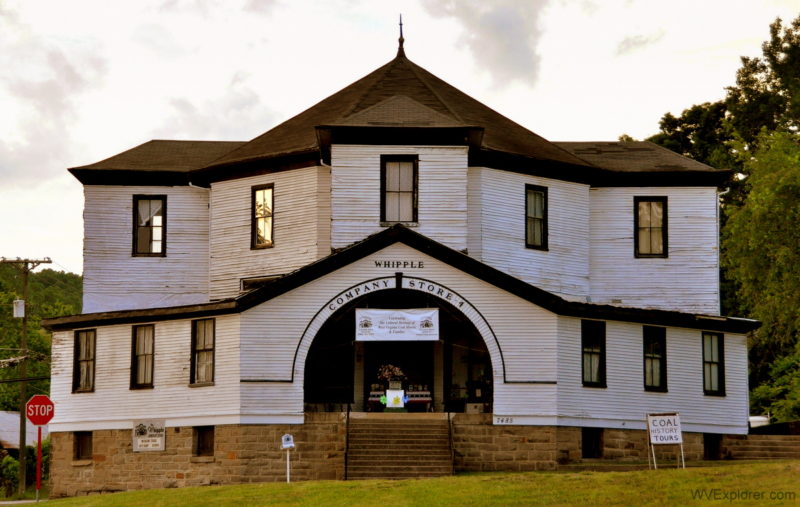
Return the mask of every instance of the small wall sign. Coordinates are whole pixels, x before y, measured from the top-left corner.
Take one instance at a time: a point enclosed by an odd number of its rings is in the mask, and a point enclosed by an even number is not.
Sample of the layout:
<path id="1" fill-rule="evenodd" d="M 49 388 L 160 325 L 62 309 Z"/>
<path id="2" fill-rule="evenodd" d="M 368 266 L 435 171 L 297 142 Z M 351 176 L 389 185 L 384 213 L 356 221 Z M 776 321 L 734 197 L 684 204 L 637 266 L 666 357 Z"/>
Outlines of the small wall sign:
<path id="1" fill-rule="evenodd" d="M 161 451 L 165 451 L 165 420 L 142 420 L 133 422 L 133 430 L 132 434 L 133 440 L 133 451 L 138 452 Z"/>

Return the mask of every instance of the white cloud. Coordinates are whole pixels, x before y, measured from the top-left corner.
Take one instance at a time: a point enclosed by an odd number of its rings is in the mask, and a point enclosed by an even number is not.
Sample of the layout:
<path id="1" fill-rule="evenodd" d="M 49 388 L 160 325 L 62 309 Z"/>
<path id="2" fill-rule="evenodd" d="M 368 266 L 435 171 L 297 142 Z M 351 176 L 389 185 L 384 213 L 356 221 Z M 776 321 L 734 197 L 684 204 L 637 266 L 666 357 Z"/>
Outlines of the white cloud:
<path id="1" fill-rule="evenodd" d="M 478 65 L 491 75 L 495 85 L 503 85 L 510 81 L 519 80 L 532 84 L 539 78 L 540 57 L 536 50 L 542 31 L 541 16 L 549 0 L 502 0 L 490 2 L 461 2 L 454 0 L 429 1 L 423 4 L 432 15 L 441 17 L 446 16 L 457 19 L 464 27 L 458 42 L 468 46 Z"/>

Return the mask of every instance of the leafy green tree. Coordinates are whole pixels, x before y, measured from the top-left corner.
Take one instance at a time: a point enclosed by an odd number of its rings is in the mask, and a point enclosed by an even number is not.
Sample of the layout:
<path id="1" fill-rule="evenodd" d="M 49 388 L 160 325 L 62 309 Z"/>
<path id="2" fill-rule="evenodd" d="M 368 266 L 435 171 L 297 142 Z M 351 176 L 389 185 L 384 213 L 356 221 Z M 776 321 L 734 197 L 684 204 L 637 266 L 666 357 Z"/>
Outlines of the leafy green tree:
<path id="1" fill-rule="evenodd" d="M 757 138 L 758 147 L 743 164 L 750 174 L 747 180 L 747 196 L 742 206 L 730 206 L 728 210 L 729 218 L 723 230 L 722 263 L 739 286 L 739 299 L 744 313 L 763 322 L 762 327 L 754 333 L 751 342 L 751 386 L 772 381 L 771 368 L 776 368 L 780 358 L 792 354 L 796 349 L 800 332 L 800 225 L 800 134 L 792 132 L 765 132 Z"/>
<path id="2" fill-rule="evenodd" d="M 773 420 L 780 422 L 798 420 L 800 419 L 800 347 L 797 347 L 794 353 L 780 358 L 774 362 L 770 369 L 770 380 L 765 382 L 752 391 L 751 406 L 754 413 L 769 413 Z"/>
<path id="3" fill-rule="evenodd" d="M 28 327 L 27 341 L 31 359 L 27 363 L 28 377 L 48 377 L 50 369 L 50 336 L 41 326 L 41 319 L 46 318 L 81 313 L 82 279 L 79 275 L 47 269 L 32 273 L 29 278 Z M 22 298 L 22 283 L 20 271 L 9 265 L 1 264 L 0 269 L 0 361 L 21 356 L 20 346 L 21 340 L 21 319 L 13 318 L 12 311 L 13 300 Z M 14 382 L 0 384 L 0 410 L 19 411 L 19 384 Z M 49 380 L 39 380 L 28 383 L 27 391 L 29 395 L 40 393 L 49 394 Z M 20 377 L 16 364 L 13 362 L 0 369 L 0 380 L 9 379 L 16 379 Z"/>

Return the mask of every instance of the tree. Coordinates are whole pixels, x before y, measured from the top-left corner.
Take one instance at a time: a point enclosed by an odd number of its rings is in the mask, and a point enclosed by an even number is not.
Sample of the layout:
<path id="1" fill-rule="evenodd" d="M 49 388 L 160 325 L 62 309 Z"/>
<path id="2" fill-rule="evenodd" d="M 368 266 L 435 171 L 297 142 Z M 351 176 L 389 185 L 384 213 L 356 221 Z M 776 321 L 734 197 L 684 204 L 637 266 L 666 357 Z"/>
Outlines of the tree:
<path id="1" fill-rule="evenodd" d="M 46 318 L 80 313 L 81 309 L 82 278 L 75 274 L 46 269 L 31 274 L 29 281 L 30 285 L 30 300 L 27 305 L 28 316 L 28 345 L 31 359 L 28 363 L 28 377 L 49 376 L 50 336 L 41 326 L 41 319 Z M 20 357 L 20 343 L 21 321 L 12 317 L 12 301 L 21 298 L 22 290 L 19 271 L 8 265 L 0 265 L 0 366 L 6 360 Z M 19 411 L 19 384 L 13 382 L 0 384 L 0 410 Z M 0 370 L 0 379 L 15 379 L 20 377 L 14 362 L 12 361 Z M 49 380 L 41 380 L 28 383 L 29 393 L 49 393 Z"/>
<path id="2" fill-rule="evenodd" d="M 741 57 L 742 65 L 736 75 L 735 85 L 728 87 L 725 99 L 693 106 L 685 110 L 677 117 L 667 112 L 659 122 L 660 132 L 647 140 L 714 167 L 732 169 L 737 175 L 728 182 L 728 192 L 722 196 L 723 213 L 727 204 L 741 205 L 747 193 L 743 182 L 747 175 L 742 152 L 751 152 L 757 148 L 759 134 L 763 129 L 797 131 L 800 126 L 800 15 L 786 27 L 779 17 L 770 26 L 770 38 L 762 44 L 762 57 Z"/>
<path id="3" fill-rule="evenodd" d="M 800 331 L 800 227 L 800 134 L 786 131 L 770 132 L 764 131 L 756 140 L 758 147 L 743 164 L 749 175 L 746 181 L 747 195 L 742 205 L 728 207 L 729 218 L 723 230 L 722 245 L 722 262 L 738 286 L 740 303 L 745 314 L 762 321 L 763 325 L 751 338 L 751 386 L 773 382 L 770 369 L 779 368 L 781 358 L 795 353 Z M 783 413 L 791 412 L 784 407 Z M 781 372 L 789 371 L 782 367 Z M 795 375 L 800 374 L 795 368 Z"/>

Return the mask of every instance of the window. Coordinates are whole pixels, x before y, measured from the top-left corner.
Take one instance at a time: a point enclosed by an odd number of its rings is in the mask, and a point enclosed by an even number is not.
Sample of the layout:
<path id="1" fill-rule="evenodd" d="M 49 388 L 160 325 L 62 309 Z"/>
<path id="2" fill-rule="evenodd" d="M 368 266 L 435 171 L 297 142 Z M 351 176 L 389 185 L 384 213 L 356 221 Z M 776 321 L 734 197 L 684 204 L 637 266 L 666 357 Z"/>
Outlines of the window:
<path id="1" fill-rule="evenodd" d="M 133 256 L 166 256 L 166 203 L 167 197 L 163 195 L 133 195 Z"/>
<path id="2" fill-rule="evenodd" d="M 73 458 L 75 460 L 91 460 L 93 451 L 92 446 L 92 432 L 85 431 L 73 432 L 74 441 Z"/>
<path id="3" fill-rule="evenodd" d="M 548 246 L 547 213 L 547 188 L 533 185 L 526 185 L 526 204 L 525 208 L 526 218 L 526 247 L 537 249 L 547 250 Z"/>
<path id="4" fill-rule="evenodd" d="M 274 246 L 273 238 L 274 184 L 252 187 L 252 202 L 251 249 L 268 248 Z"/>
<path id="5" fill-rule="evenodd" d="M 131 375 L 131 389 L 144 388 L 153 388 L 154 352 L 154 325 L 133 326 L 132 352 Z"/>
<path id="6" fill-rule="evenodd" d="M 193 454 L 196 456 L 214 456 L 214 426 L 200 426 L 193 428 Z"/>
<path id="7" fill-rule="evenodd" d="M 703 347 L 703 371 L 704 393 L 708 395 L 725 396 L 724 368 L 724 358 L 723 335 L 719 333 L 704 332 L 702 335 Z"/>
<path id="8" fill-rule="evenodd" d="M 666 329 L 661 327 L 643 326 L 643 333 L 644 384 L 645 390 L 667 392 L 667 387 L 666 338 Z"/>
<path id="9" fill-rule="evenodd" d="M 651 257 L 666 258 L 668 253 L 667 197 L 634 197 L 634 211 L 635 223 L 634 228 L 635 258 L 647 258 Z"/>
<path id="10" fill-rule="evenodd" d="M 583 427 L 581 430 L 581 454 L 583 459 L 598 459 L 603 457 L 603 428 L 597 428 Z"/>
<path id="11" fill-rule="evenodd" d="M 215 319 L 203 319 L 192 321 L 192 337 L 191 380 L 191 384 L 206 384 L 214 381 L 214 357 L 215 335 Z"/>
<path id="12" fill-rule="evenodd" d="M 73 392 L 91 392 L 94 390 L 96 330 L 83 330 L 75 332 L 74 356 L 73 375 Z"/>
<path id="13" fill-rule="evenodd" d="M 417 222 L 417 186 L 418 160 L 416 156 L 381 156 L 381 222 Z"/>
<path id="14" fill-rule="evenodd" d="M 581 325 L 582 359 L 582 375 L 583 385 L 589 387 L 606 387 L 605 345 L 606 323 L 602 321 L 596 321 L 582 320 Z"/>

